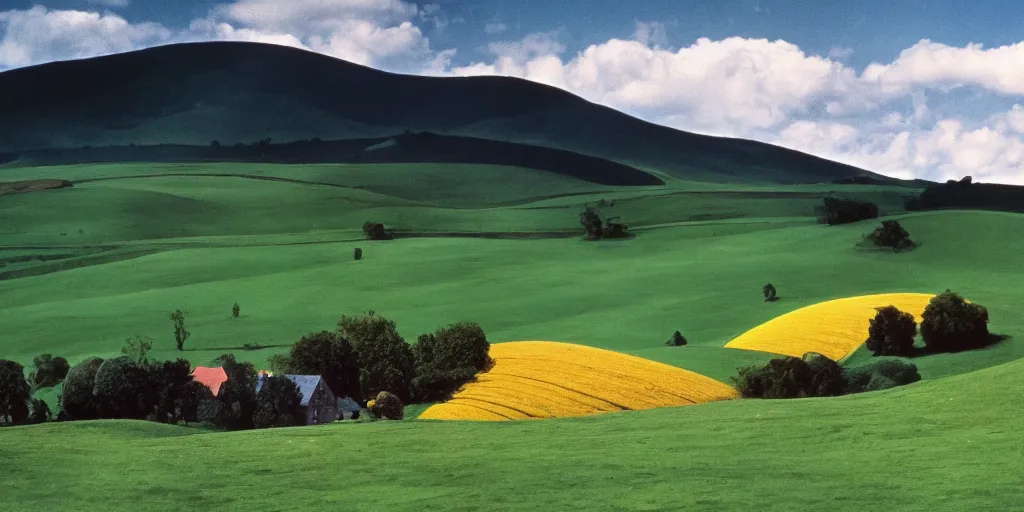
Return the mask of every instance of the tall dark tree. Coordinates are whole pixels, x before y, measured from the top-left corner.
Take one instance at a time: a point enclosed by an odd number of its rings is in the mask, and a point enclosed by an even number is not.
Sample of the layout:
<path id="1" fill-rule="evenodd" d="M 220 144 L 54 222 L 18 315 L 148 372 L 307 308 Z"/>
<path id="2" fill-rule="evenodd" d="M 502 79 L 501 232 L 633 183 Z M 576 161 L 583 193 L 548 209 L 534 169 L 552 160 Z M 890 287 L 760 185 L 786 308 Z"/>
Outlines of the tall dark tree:
<path id="1" fill-rule="evenodd" d="M 580 224 L 585 228 L 587 240 L 599 240 L 603 234 L 603 223 L 599 215 L 588 207 L 580 215 Z"/>
<path id="2" fill-rule="evenodd" d="M 916 321 L 911 313 L 901 311 L 893 305 L 876 308 L 877 313 L 869 322 L 868 337 L 864 344 L 875 356 L 911 356 L 914 352 L 914 340 L 917 329 Z"/>
<path id="3" fill-rule="evenodd" d="M 945 292 L 932 298 L 922 315 L 921 334 L 928 349 L 934 352 L 952 352 L 981 347 L 987 343 L 989 338 L 988 324 L 989 320 L 988 310 L 983 306 L 967 302 L 963 297 L 947 289 Z"/>
<path id="4" fill-rule="evenodd" d="M 309 375 L 320 375 L 337 396 L 348 396 L 362 401 L 363 395 L 360 389 L 360 372 L 357 355 L 350 342 L 339 334 L 327 331 L 322 331 L 317 333 L 308 333 L 292 346 L 288 355 L 287 373 L 293 373 Z"/>
<path id="5" fill-rule="evenodd" d="M 94 357 L 85 360 L 77 364 L 70 369 L 65 379 L 61 395 L 61 409 L 66 417 L 73 420 L 84 420 L 98 418 L 98 404 L 94 393 L 95 379 L 98 369 L 105 360 Z"/>
<path id="6" fill-rule="evenodd" d="M 98 413 L 101 418 L 145 419 L 152 409 L 152 395 L 147 368 L 136 364 L 128 356 L 120 356 L 103 361 L 96 371 L 93 393 L 98 407 Z"/>
<path id="7" fill-rule="evenodd" d="M 33 359 L 34 370 L 30 375 L 29 380 L 32 385 L 37 389 L 52 387 L 60 383 L 67 375 L 70 369 L 70 365 L 66 359 L 59 356 L 55 357 L 50 354 L 42 354 Z"/>
<path id="8" fill-rule="evenodd" d="M 23 424 L 29 419 L 31 395 L 31 388 L 25 377 L 23 365 L 14 361 L 0 360 L 0 425 L 18 425 Z"/>
<path id="9" fill-rule="evenodd" d="M 225 355 L 223 359 L 223 367 L 228 379 L 221 386 L 219 393 L 215 400 L 219 405 L 216 416 L 209 420 L 218 427 L 235 430 L 253 429 L 253 416 L 256 406 L 256 395 L 257 373 L 253 364 L 248 362 L 238 362 L 232 355 Z"/>
<path id="10" fill-rule="evenodd" d="M 399 334 L 393 321 L 370 312 L 360 315 L 352 316 L 343 315 L 339 321 L 338 328 L 343 337 L 349 340 L 357 355 L 358 365 L 360 369 L 360 387 L 365 396 L 373 396 L 382 391 L 392 392 L 404 401 L 409 401 L 414 364 L 411 348 Z"/>
<path id="11" fill-rule="evenodd" d="M 150 393 L 149 401 L 156 421 L 177 424 L 181 419 L 182 413 L 179 409 L 181 397 L 188 391 L 187 387 L 193 380 L 191 373 L 191 364 L 186 360 L 180 358 L 174 361 L 165 361 L 158 363 L 154 363 L 148 366 Z"/>
<path id="12" fill-rule="evenodd" d="M 180 309 L 177 309 L 169 315 L 174 325 L 174 332 L 177 350 L 183 351 L 184 344 L 190 335 L 191 333 L 185 328 L 185 322 L 186 312 Z"/>
<path id="13" fill-rule="evenodd" d="M 435 333 L 421 335 L 412 349 L 415 371 L 413 386 L 416 399 L 422 401 L 445 400 L 464 384 L 474 379 L 477 373 L 487 370 L 494 364 L 489 355 L 489 343 L 483 330 L 478 324 L 471 322 L 460 322 L 438 329 Z"/>
<path id="14" fill-rule="evenodd" d="M 186 425 L 191 422 L 195 422 L 199 421 L 198 413 L 200 405 L 205 401 L 213 401 L 214 397 L 211 390 L 205 385 L 198 381 L 192 380 L 183 385 L 175 399 L 175 410 L 177 421 L 184 421 Z"/>
<path id="15" fill-rule="evenodd" d="M 254 414 L 253 420 L 255 428 L 289 427 L 304 424 L 304 416 L 301 405 L 301 394 L 299 388 L 293 381 L 282 375 L 275 375 L 265 379 L 256 398 L 257 405 Z"/>

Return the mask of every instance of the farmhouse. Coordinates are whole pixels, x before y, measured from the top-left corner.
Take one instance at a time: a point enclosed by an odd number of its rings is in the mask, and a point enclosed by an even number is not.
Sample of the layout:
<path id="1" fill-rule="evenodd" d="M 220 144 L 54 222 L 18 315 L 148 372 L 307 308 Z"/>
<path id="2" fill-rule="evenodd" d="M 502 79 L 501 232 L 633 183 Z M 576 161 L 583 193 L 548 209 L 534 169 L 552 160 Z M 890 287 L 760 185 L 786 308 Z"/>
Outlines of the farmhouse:
<path id="1" fill-rule="evenodd" d="M 192 373 L 193 379 L 203 384 L 210 389 L 214 396 L 217 396 L 222 385 L 227 379 L 226 373 L 222 367 L 208 367 L 196 366 Z"/>
<path id="2" fill-rule="evenodd" d="M 350 397 L 346 396 L 338 399 L 337 410 L 338 418 L 339 420 L 352 419 L 358 419 L 362 406 Z"/>
<path id="3" fill-rule="evenodd" d="M 306 425 L 327 423 L 335 421 L 338 415 L 338 399 L 319 375 L 283 375 L 298 386 L 301 397 L 301 405 L 306 416 Z M 256 390 L 258 394 L 268 375 L 264 374 L 259 377 Z"/>

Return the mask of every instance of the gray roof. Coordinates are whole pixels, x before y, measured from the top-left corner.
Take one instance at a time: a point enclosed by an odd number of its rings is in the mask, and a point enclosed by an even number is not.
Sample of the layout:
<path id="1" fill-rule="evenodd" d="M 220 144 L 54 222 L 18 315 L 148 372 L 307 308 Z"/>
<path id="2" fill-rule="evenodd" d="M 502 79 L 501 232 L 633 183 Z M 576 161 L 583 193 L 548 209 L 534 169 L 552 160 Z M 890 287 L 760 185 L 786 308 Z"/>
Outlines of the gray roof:
<path id="1" fill-rule="evenodd" d="M 321 376 L 313 375 L 283 375 L 298 386 L 301 397 L 301 406 L 308 406 L 311 398 L 316 388 L 322 380 Z M 260 378 L 257 383 L 256 391 L 259 392 L 265 379 Z"/>
<path id="2" fill-rule="evenodd" d="M 361 410 L 360 405 L 354 400 L 350 397 L 346 396 L 347 397 L 340 398 L 339 402 L 341 410 L 348 412 L 357 412 Z"/>

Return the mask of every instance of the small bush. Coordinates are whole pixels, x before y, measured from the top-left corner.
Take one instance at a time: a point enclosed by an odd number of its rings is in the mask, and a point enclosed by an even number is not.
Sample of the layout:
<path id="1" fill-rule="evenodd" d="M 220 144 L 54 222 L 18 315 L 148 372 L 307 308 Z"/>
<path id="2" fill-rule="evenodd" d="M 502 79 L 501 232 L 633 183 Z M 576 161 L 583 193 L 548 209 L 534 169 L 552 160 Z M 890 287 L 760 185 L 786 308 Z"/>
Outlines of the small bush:
<path id="1" fill-rule="evenodd" d="M 607 219 L 606 224 L 602 232 L 602 237 L 606 239 L 614 239 L 627 238 L 629 237 L 628 226 L 623 223 L 619 222 L 619 217 L 614 217 Z"/>
<path id="2" fill-rule="evenodd" d="M 921 334 L 928 349 L 933 352 L 953 352 L 981 347 L 987 344 L 989 340 L 988 322 L 989 318 L 987 309 L 981 305 L 968 303 L 964 298 L 954 292 L 947 291 L 932 298 L 922 315 Z"/>
<path id="3" fill-rule="evenodd" d="M 404 407 L 402 401 L 394 394 L 383 391 L 377 394 L 376 398 L 368 403 L 368 407 L 371 413 L 374 417 L 388 420 L 400 420 L 404 419 Z"/>
<path id="4" fill-rule="evenodd" d="M 912 363 L 901 359 L 885 359 L 866 365 L 844 369 L 847 385 L 844 393 L 857 393 L 904 385 L 919 381 L 921 377 L 916 366 Z"/>
<path id="5" fill-rule="evenodd" d="M 256 399 L 256 407 L 253 418 L 254 427 L 259 428 L 286 427 L 304 424 L 304 417 L 301 405 L 301 396 L 299 388 L 293 381 L 282 375 L 276 375 L 268 378 L 264 381 Z"/>
<path id="6" fill-rule="evenodd" d="M 686 338 L 678 330 L 673 333 L 671 338 L 664 344 L 667 346 L 672 346 L 677 347 L 682 346 L 686 346 L 688 342 Z"/>
<path id="7" fill-rule="evenodd" d="M 911 313 L 903 312 L 891 305 L 886 307 L 876 308 L 877 313 L 869 322 L 868 338 L 865 343 L 867 348 L 876 356 L 909 356 L 914 354 L 914 339 L 917 327 L 914 317 Z"/>
<path id="8" fill-rule="evenodd" d="M 913 249 L 917 244 L 910 239 L 909 232 L 904 229 L 897 220 L 886 220 L 870 234 L 866 235 L 866 239 L 873 243 L 877 247 L 885 247 L 897 252 Z"/>
<path id="9" fill-rule="evenodd" d="M 77 364 L 70 369 L 63 384 L 61 398 L 61 409 L 69 419 L 76 420 L 98 419 L 98 403 L 93 393 L 97 371 L 105 360 L 94 357 L 85 360 Z"/>
<path id="10" fill-rule="evenodd" d="M 878 206 L 874 203 L 842 198 L 830 197 L 824 197 L 823 204 L 818 210 L 819 221 L 831 225 L 837 225 L 877 218 L 879 213 Z"/>
<path id="11" fill-rule="evenodd" d="M 355 248 L 354 251 L 354 260 L 358 261 L 362 259 L 363 255 L 363 252 L 361 248 Z"/>
<path id="12" fill-rule="evenodd" d="M 393 240 L 393 235 L 386 231 L 384 225 L 379 223 L 375 223 L 367 221 L 362 227 L 365 236 L 370 240 Z"/>
<path id="13" fill-rule="evenodd" d="M 777 291 L 775 287 L 770 283 L 763 285 L 762 291 L 764 298 L 765 302 L 771 302 L 777 300 Z"/>
<path id="14" fill-rule="evenodd" d="M 235 318 L 239 318 L 240 314 L 240 306 L 237 302 L 233 304 L 232 309 L 232 317 Z"/>
<path id="15" fill-rule="evenodd" d="M 50 354 L 43 354 L 33 359 L 34 370 L 30 375 L 31 384 L 37 389 L 52 387 L 60 383 L 67 375 L 70 369 L 70 365 L 66 359 L 59 356 L 55 357 Z"/>

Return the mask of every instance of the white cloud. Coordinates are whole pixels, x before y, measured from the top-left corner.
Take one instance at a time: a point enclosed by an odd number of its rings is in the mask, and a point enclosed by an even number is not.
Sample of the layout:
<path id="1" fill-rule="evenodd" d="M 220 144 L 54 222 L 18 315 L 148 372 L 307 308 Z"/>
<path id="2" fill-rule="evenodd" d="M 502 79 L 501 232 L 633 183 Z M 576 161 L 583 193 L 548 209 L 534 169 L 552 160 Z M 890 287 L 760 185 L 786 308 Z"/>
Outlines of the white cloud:
<path id="1" fill-rule="evenodd" d="M 504 32 L 509 28 L 505 23 L 495 21 L 488 23 L 484 26 L 485 33 L 490 34 L 496 34 Z"/>
<path id="2" fill-rule="evenodd" d="M 647 46 L 663 47 L 668 45 L 667 31 L 664 23 L 656 22 L 636 22 L 636 27 L 634 32 L 633 39 Z"/>
<path id="3" fill-rule="evenodd" d="M 894 62 L 887 64 L 873 63 L 863 71 L 862 80 L 887 95 L 904 95 L 917 88 L 926 88 L 944 90 L 965 86 L 978 86 L 994 92 L 1011 95 L 1024 95 L 1024 42 L 988 49 L 979 44 L 969 44 L 962 48 L 953 47 L 923 39 L 910 48 L 903 50 Z"/>
<path id="4" fill-rule="evenodd" d="M 109 7 L 125 7 L 130 4 L 130 0 L 87 0 L 88 3 L 106 6 Z"/>
<path id="5" fill-rule="evenodd" d="M 854 49 L 847 47 L 831 47 L 827 55 L 829 58 L 836 59 L 840 60 L 848 58 L 854 54 Z"/>

